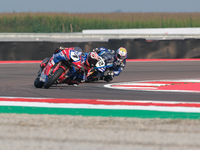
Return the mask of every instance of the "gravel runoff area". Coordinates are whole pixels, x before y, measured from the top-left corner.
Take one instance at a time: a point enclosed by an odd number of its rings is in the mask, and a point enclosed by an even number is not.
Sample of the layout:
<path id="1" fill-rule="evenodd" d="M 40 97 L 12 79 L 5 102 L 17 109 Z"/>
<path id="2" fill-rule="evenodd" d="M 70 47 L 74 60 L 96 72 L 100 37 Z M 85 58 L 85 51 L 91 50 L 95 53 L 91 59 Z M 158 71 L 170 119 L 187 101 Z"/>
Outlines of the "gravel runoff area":
<path id="1" fill-rule="evenodd" d="M 64 150 L 68 149 L 77 150 L 103 150 L 126 150 L 131 150 L 135 149 L 140 150 L 188 150 L 199 150 L 200 146 L 200 120 L 182 120 L 160 119 L 150 119 L 128 118 L 102 117 L 85 117 L 79 116 L 57 115 L 39 115 L 17 114 L 0 114 L 0 149 L 3 150 Z"/>

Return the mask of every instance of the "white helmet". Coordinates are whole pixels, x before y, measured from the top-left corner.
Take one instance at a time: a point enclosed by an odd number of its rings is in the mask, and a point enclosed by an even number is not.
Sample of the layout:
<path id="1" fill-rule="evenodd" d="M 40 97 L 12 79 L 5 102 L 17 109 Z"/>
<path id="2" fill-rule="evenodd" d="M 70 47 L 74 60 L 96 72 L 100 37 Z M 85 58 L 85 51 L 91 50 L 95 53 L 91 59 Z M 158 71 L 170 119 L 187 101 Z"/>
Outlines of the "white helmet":
<path id="1" fill-rule="evenodd" d="M 117 60 L 123 61 L 127 56 L 127 51 L 124 47 L 120 47 L 116 52 L 116 56 L 115 54 Z"/>

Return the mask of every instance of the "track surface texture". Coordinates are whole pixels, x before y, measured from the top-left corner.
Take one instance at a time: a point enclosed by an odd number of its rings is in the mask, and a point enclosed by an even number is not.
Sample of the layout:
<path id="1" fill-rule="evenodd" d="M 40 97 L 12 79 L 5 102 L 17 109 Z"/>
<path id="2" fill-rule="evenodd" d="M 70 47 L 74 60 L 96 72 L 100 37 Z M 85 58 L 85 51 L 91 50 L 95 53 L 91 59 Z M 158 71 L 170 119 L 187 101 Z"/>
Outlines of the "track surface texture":
<path id="1" fill-rule="evenodd" d="M 80 116 L 54 115 L 0 114 L 0 149 L 13 150 L 20 149 L 27 150 L 43 149 L 41 150 L 58 149 L 71 149 L 75 150 L 82 149 L 116 149 L 136 149 L 141 150 L 145 149 L 150 150 L 197 150 L 200 146 L 200 120 L 182 120 L 160 119 L 117 118 L 111 117 L 84 117 Z M 34 80 L 40 64 L 0 64 L 1 74 L 0 73 L 1 85 L 0 96 L 23 97 L 39 97 L 72 98 L 107 99 L 136 100 L 175 101 L 200 102 L 200 93 L 187 93 L 155 92 L 135 91 L 115 90 L 102 87 L 107 82 L 85 83 L 76 87 L 65 85 L 54 86 L 49 89 L 36 89 L 33 85 Z M 168 79 L 199 79 L 200 71 L 200 61 L 184 62 L 128 62 L 126 67 L 119 77 L 115 77 L 111 83 L 119 82 Z"/>
<path id="2" fill-rule="evenodd" d="M 0 64 L 1 74 L 0 73 L 1 84 L 1 88 L 0 95 L 2 96 L 25 97 L 66 98 L 103 99 L 109 99 L 132 100 L 152 100 L 177 101 L 200 102 L 200 93 L 182 93 L 174 92 L 176 93 L 168 92 L 158 92 L 136 91 L 119 90 L 106 88 L 102 86 L 108 82 L 102 81 L 91 83 L 87 83 L 81 84 L 77 86 L 69 86 L 65 84 L 53 86 L 48 89 L 38 89 L 34 87 L 33 83 L 37 75 L 37 72 L 39 68 L 39 64 Z M 115 77 L 111 83 L 124 82 L 133 81 L 154 80 L 177 79 L 200 79 L 200 61 L 191 61 L 185 62 L 181 61 L 179 62 L 127 62 L 125 69 L 120 75 Z"/>

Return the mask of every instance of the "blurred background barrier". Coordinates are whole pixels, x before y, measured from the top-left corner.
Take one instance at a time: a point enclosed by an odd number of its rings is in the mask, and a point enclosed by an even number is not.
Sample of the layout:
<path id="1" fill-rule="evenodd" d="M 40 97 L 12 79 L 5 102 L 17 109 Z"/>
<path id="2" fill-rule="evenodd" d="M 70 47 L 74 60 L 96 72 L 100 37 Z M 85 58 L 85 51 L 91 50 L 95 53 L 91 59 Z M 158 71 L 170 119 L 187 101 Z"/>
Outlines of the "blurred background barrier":
<path id="1" fill-rule="evenodd" d="M 149 28 L 141 29 L 143 28 L 135 29 L 137 28 L 133 29 L 98 29 L 86 30 L 82 30 L 82 33 L 87 34 L 127 34 L 125 35 L 131 34 L 135 35 L 139 34 L 144 35 L 154 35 L 158 34 L 162 35 L 166 34 L 181 35 L 199 35 L 200 33 L 200 28 L 194 27 L 196 28 Z"/>
<path id="2" fill-rule="evenodd" d="M 0 60 L 40 60 L 46 57 L 50 57 L 56 47 L 61 46 L 71 47 L 72 46 L 78 46 L 82 48 L 84 52 L 88 52 L 97 47 L 104 47 L 116 50 L 120 47 L 125 47 L 128 51 L 128 59 L 148 59 L 171 58 L 200 58 L 200 46 L 199 42 L 200 36 L 200 22 L 199 24 L 200 13 L 85 13 L 18 13 L 15 12 L 11 13 L 0 13 Z"/>
<path id="3" fill-rule="evenodd" d="M 56 47 L 61 46 L 71 47 L 78 46 L 82 48 L 84 52 L 88 52 L 97 47 L 104 47 L 116 50 L 120 47 L 125 47 L 128 52 L 128 59 L 161 59 L 188 58 L 200 58 L 200 39 L 191 38 L 187 39 L 160 40 L 147 40 L 144 38 L 138 38 L 134 39 L 109 39 L 108 41 L 86 42 L 62 42 L 40 41 L 0 41 L 0 60 L 41 60 L 45 57 L 50 57 L 53 53 Z"/>

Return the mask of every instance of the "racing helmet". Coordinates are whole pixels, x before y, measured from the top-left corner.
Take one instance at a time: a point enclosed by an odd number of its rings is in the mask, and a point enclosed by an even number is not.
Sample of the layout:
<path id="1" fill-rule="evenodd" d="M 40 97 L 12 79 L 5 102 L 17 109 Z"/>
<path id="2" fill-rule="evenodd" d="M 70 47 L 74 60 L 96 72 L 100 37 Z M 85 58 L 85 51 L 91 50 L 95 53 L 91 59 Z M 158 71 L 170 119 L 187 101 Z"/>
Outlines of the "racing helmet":
<path id="1" fill-rule="evenodd" d="M 99 58 L 98 54 L 95 52 L 89 52 L 86 59 L 86 65 L 89 67 L 95 67 L 97 62 L 98 62 Z"/>
<path id="2" fill-rule="evenodd" d="M 127 51 L 124 47 L 120 47 L 116 52 L 115 56 L 117 60 L 122 61 L 127 57 Z"/>

